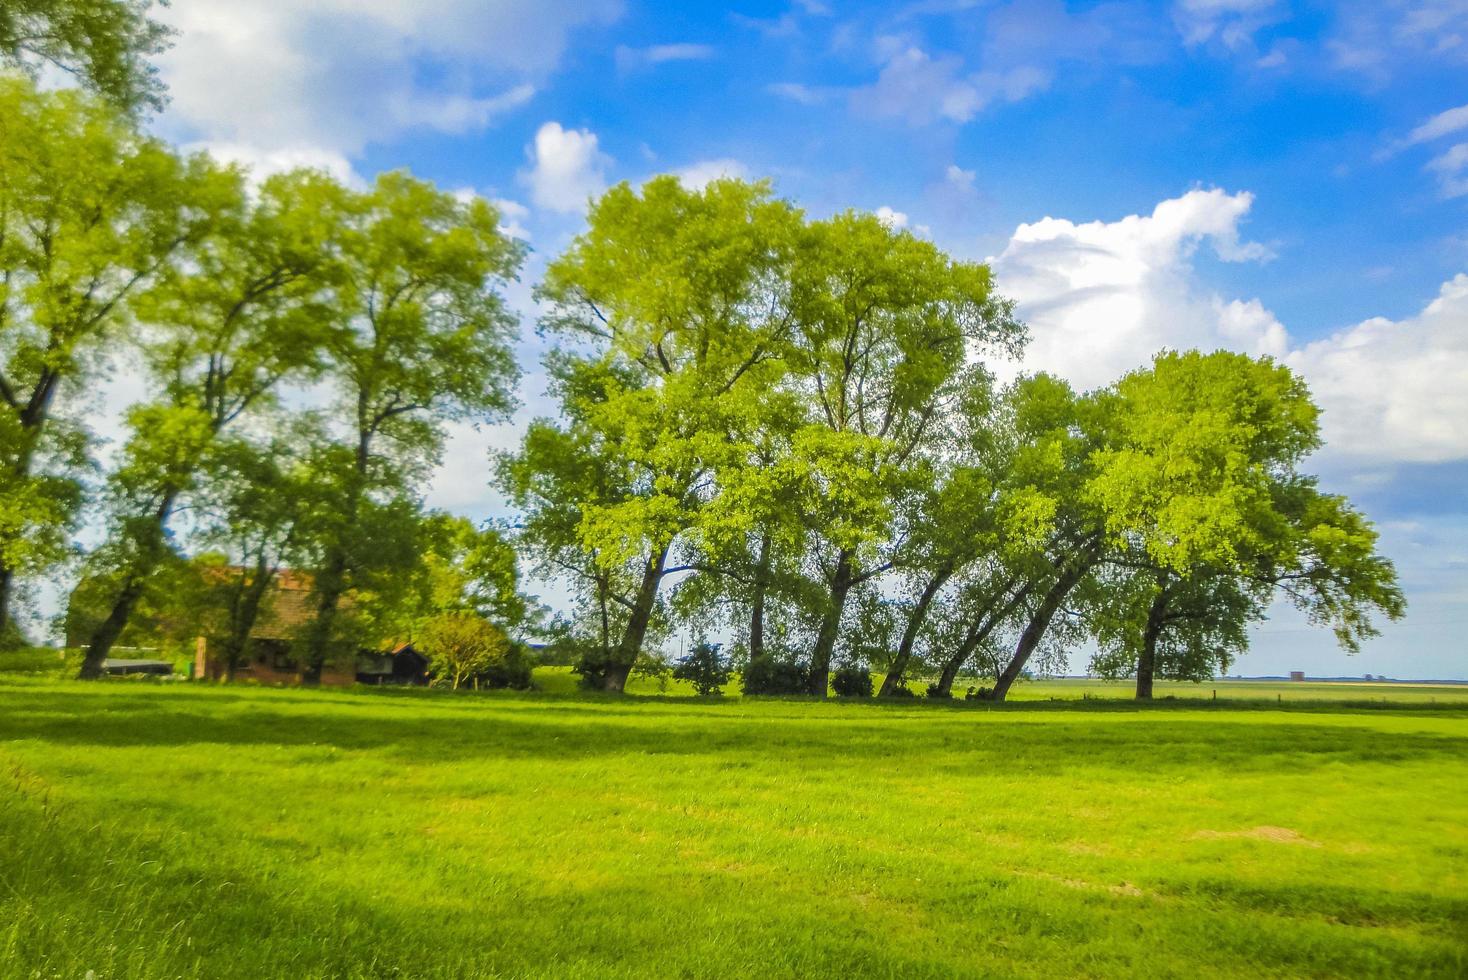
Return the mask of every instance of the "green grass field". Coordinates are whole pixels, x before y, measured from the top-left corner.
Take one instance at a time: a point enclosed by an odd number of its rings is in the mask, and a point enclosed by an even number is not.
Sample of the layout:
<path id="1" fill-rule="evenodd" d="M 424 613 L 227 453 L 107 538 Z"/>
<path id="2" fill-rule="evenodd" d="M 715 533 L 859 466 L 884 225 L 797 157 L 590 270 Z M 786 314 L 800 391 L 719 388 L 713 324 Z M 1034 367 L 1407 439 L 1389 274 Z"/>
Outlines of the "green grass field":
<path id="1" fill-rule="evenodd" d="M 1468 960 L 1468 692 L 1361 689 L 1342 702 L 1276 699 L 1165 702 L 1142 711 L 1118 699 L 1076 700 L 1126 689 L 1061 682 L 1026 686 L 1028 701 L 1005 706 L 485 694 L 389 690 L 311 691 L 117 681 L 93 685 L 7 674 L 0 683 L 0 975 L 8 977 L 945 976 L 1465 976 Z"/>

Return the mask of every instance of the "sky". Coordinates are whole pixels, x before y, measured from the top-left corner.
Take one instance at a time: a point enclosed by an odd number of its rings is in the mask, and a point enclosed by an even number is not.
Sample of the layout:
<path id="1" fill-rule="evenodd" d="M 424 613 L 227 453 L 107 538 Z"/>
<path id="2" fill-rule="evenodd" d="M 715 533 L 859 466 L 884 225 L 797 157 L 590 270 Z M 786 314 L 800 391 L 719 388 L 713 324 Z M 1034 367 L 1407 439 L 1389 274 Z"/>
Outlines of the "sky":
<path id="1" fill-rule="evenodd" d="M 713 4 L 603 0 L 176 0 L 162 15 L 180 34 L 158 64 L 173 101 L 150 125 L 169 140 L 250 164 L 259 174 L 306 164 L 361 182 L 396 167 L 493 201 L 533 252 L 509 297 L 522 315 L 523 407 L 511 424 L 456 429 L 428 501 L 477 518 L 505 515 L 504 503 L 487 485 L 489 449 L 512 444 L 527 417 L 554 413 L 542 387 L 531 287 L 545 263 L 581 229 L 587 200 L 611 184 L 673 171 L 692 185 L 723 175 L 765 179 L 816 217 L 849 208 L 870 210 L 963 258 L 988 261 L 1033 335 L 1020 369 L 1055 371 L 1082 387 L 1106 384 L 1163 348 L 1228 348 L 1275 357 L 1302 373 L 1322 408 L 1326 446 L 1310 463 L 1327 488 L 1347 494 L 1375 520 L 1409 598 L 1409 615 L 1352 658 L 1286 608 L 1260 627 L 1239 672 L 1468 678 L 1468 135 L 1468 0 L 1382 0 L 1341 4 L 1246 0 L 845 3 L 815 0 Z"/>

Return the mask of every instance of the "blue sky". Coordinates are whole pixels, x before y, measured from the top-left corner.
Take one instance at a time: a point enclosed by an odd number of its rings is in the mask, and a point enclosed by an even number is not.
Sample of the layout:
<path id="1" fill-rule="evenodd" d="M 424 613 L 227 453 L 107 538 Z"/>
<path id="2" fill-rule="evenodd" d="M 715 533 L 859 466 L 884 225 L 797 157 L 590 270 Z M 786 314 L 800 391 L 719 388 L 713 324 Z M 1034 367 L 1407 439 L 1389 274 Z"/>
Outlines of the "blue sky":
<path id="1" fill-rule="evenodd" d="M 1024 367 L 1055 370 L 1081 385 L 1103 384 L 1161 347 L 1228 347 L 1279 357 L 1304 374 L 1324 407 L 1328 448 L 1315 463 L 1330 486 L 1352 494 L 1377 521 L 1410 595 L 1409 619 L 1352 659 L 1286 612 L 1262 627 L 1242 671 L 1468 677 L 1468 203 L 1468 0 L 1404 0 L 1343 4 L 1235 0 L 850 3 L 815 0 L 720 5 L 609 0 L 177 0 L 166 15 L 182 33 L 161 66 L 174 100 L 154 128 L 182 145 L 206 147 L 265 171 L 307 162 L 359 180 L 396 167 L 496 200 L 534 249 L 526 280 L 579 229 L 585 199 L 610 183 L 674 171 L 693 182 L 721 174 L 773 178 L 778 189 L 817 215 L 848 207 L 877 211 L 961 256 L 993 260 L 1000 288 L 1016 298 L 1036 337 Z M 430 500 L 479 517 L 501 508 L 485 483 L 484 452 L 514 439 L 516 425 L 458 431 Z M 538 356 L 527 285 L 512 296 L 526 317 L 525 359 Z M 534 372 L 525 379 L 526 414 L 548 410 Z"/>

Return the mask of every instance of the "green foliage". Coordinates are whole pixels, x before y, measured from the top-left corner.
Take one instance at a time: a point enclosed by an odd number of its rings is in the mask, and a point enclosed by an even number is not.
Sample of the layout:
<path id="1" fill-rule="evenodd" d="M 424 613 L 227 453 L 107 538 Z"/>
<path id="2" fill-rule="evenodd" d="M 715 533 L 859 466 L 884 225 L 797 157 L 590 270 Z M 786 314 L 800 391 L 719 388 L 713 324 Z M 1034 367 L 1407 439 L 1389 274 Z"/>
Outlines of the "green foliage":
<path id="1" fill-rule="evenodd" d="M 672 672 L 673 679 L 690 682 L 699 696 L 717 696 L 722 694 L 722 686 L 728 683 L 731 676 L 731 668 L 729 658 L 721 652 L 720 644 L 699 641 L 678 663 Z"/>
<path id="2" fill-rule="evenodd" d="M 429 660 L 430 669 L 437 679 L 457 689 L 468 679 L 489 687 L 529 687 L 531 666 L 524 651 L 510 641 L 504 631 L 473 612 L 442 612 L 423 623 L 419 632 L 420 650 Z"/>
<path id="3" fill-rule="evenodd" d="M 808 693 L 810 685 L 810 670 L 789 653 L 772 652 L 749 660 L 742 675 L 742 694 L 747 695 L 795 695 Z"/>
<path id="4" fill-rule="evenodd" d="M 53 66 L 75 76 L 120 109 L 161 108 L 164 102 L 164 89 L 147 57 L 161 53 L 167 46 L 173 31 L 147 16 L 154 0 L 7 0 L 0 10 L 0 64 L 19 68 L 35 75 L 43 65 Z"/>
<path id="5" fill-rule="evenodd" d="M 832 689 L 837 696 L 866 698 L 873 696 L 873 682 L 870 670 L 864 664 L 850 664 L 839 667 L 833 672 L 831 678 Z"/>

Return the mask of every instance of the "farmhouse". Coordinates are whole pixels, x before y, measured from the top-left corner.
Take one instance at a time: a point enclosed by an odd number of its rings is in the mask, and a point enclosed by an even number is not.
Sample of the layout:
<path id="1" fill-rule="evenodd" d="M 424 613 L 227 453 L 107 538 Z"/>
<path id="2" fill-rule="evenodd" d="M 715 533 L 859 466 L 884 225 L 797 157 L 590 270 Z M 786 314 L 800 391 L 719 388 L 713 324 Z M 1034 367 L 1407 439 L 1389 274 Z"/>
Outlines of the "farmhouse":
<path id="1" fill-rule="evenodd" d="M 305 672 L 294 647 L 315 615 L 313 582 L 309 575 L 288 569 L 276 573 L 274 585 L 262 604 L 245 651 L 245 659 L 235 668 L 235 678 L 274 684 L 301 684 Z M 409 643 L 395 643 L 385 650 L 360 649 L 351 661 L 324 664 L 319 683 L 329 686 L 346 686 L 358 683 L 381 684 L 426 684 L 428 679 L 427 659 Z M 222 656 L 223 630 L 215 630 L 196 637 L 193 676 L 220 679 L 228 670 Z M 343 608 L 350 608 L 350 597 L 344 597 Z M 243 569 L 228 569 L 232 573 L 243 574 Z"/>

